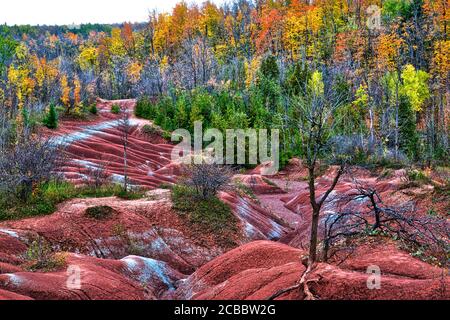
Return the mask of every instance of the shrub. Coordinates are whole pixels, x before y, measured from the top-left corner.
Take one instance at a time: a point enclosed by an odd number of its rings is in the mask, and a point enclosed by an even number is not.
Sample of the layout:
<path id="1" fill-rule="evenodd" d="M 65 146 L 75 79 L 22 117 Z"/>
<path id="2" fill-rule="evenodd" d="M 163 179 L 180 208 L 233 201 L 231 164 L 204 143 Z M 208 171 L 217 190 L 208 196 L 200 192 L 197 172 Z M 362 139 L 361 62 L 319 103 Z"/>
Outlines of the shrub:
<path id="1" fill-rule="evenodd" d="M 53 177 L 56 170 L 64 155 L 63 150 L 60 146 L 54 144 L 51 138 L 46 139 L 38 137 L 22 137 L 16 143 L 0 153 L 0 190 L 7 190 L 7 192 L 17 195 L 20 200 L 24 201 L 28 200 L 33 190 L 37 185 L 48 181 Z"/>
<path id="2" fill-rule="evenodd" d="M 89 112 L 94 115 L 97 115 L 98 111 L 97 109 L 97 105 L 94 103 L 93 105 L 92 103 L 89 107 Z"/>
<path id="3" fill-rule="evenodd" d="M 49 111 L 45 116 L 43 120 L 43 123 L 47 128 L 52 129 L 56 129 L 58 126 L 58 118 L 56 109 L 54 104 L 50 104 Z"/>
<path id="4" fill-rule="evenodd" d="M 411 182 L 416 182 L 420 184 L 424 184 L 432 182 L 431 181 L 431 180 L 427 174 L 423 171 L 422 170 L 412 169 L 414 170 L 410 170 L 407 172 L 408 180 Z"/>
<path id="5" fill-rule="evenodd" d="M 119 114 L 120 112 L 120 106 L 116 104 L 113 104 L 111 107 L 111 113 L 115 114 Z"/>
<path id="6" fill-rule="evenodd" d="M 151 113 L 152 103 L 148 97 L 143 97 L 137 101 L 135 108 L 135 113 L 136 117 L 144 118 L 148 119 L 151 117 Z"/>
<path id="7" fill-rule="evenodd" d="M 232 175 L 232 171 L 229 167 L 213 164 L 202 163 L 200 164 L 193 164 L 186 167 L 186 178 L 184 182 L 185 184 L 195 190 L 196 194 L 204 199 L 214 196 L 220 191 L 228 187 Z"/>
<path id="8" fill-rule="evenodd" d="M 235 245 L 234 237 L 238 231 L 237 223 L 237 219 L 233 214 L 228 206 L 215 196 L 212 196 L 207 198 L 199 197 L 195 189 L 189 186 L 177 185 L 172 188 L 172 194 L 173 208 L 179 212 L 191 224 L 197 227 L 201 230 L 212 234 L 218 243 L 226 247 Z"/>
<path id="9" fill-rule="evenodd" d="M 143 126 L 141 130 L 142 132 L 143 133 L 150 136 L 155 135 L 163 136 L 165 133 L 162 129 L 156 126 L 152 125 L 149 125 L 147 124 Z"/>
<path id="10" fill-rule="evenodd" d="M 37 238 L 32 241 L 27 250 L 24 257 L 27 262 L 27 269 L 31 271 L 35 271 L 42 270 L 46 272 L 53 271 L 65 265 L 65 256 L 62 254 L 55 254 L 50 244 L 42 237 L 38 236 Z"/>
<path id="11" fill-rule="evenodd" d="M 53 180 L 42 184 L 36 187 L 32 195 L 26 202 L 18 201 L 14 194 L 2 192 L 0 189 L 0 221 L 17 219 L 43 215 L 50 214 L 56 210 L 56 206 L 60 203 L 75 198 L 97 198 L 115 196 L 124 197 L 122 185 L 112 184 L 104 185 L 99 187 L 91 186 L 76 187 L 72 184 L 64 181 Z M 126 193 L 126 199 L 135 199 L 144 197 L 144 191 L 133 191 L 133 190 Z"/>
<path id="12" fill-rule="evenodd" d="M 141 246 L 139 239 L 135 238 L 137 237 L 132 235 L 134 234 L 129 233 L 124 225 L 119 223 L 113 226 L 112 231 L 113 235 L 121 240 L 125 245 L 125 249 L 128 255 L 146 256 L 145 255 L 145 246 Z"/>
<path id="13" fill-rule="evenodd" d="M 116 212 L 114 209 L 108 206 L 97 206 L 93 207 L 87 208 L 85 214 L 89 217 L 97 220 L 101 220 L 109 218 Z"/>
<path id="14" fill-rule="evenodd" d="M 144 197 L 145 193 L 145 191 L 140 189 L 128 190 L 127 191 L 122 188 L 121 189 L 121 190 L 114 195 L 125 200 L 134 200 L 139 199 Z"/>
<path id="15" fill-rule="evenodd" d="M 85 184 L 91 187 L 99 188 L 103 186 L 107 185 L 110 180 L 109 174 L 106 170 L 106 166 L 103 164 L 99 164 L 95 166 L 90 166 L 85 174 L 86 176 L 84 180 Z"/>

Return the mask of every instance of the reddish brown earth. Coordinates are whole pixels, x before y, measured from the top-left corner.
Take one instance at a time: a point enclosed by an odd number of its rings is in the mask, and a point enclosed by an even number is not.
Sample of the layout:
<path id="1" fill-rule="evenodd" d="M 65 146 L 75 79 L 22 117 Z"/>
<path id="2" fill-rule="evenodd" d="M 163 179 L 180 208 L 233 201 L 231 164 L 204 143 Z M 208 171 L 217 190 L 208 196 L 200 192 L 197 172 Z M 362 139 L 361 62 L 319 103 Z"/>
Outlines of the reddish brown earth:
<path id="1" fill-rule="evenodd" d="M 424 197 L 431 198 L 433 193 L 433 187 L 428 185 L 420 187 L 420 191 L 409 188 L 405 189 L 401 188 L 407 180 L 405 170 L 400 170 L 394 171 L 391 176 L 385 178 L 375 175 L 367 170 L 359 168 L 351 168 L 351 171 L 343 175 L 336 186 L 324 204 L 321 211 L 322 217 L 326 215 L 338 211 L 364 211 L 367 207 L 368 203 L 368 199 L 361 201 L 342 202 L 341 199 L 355 195 L 357 191 L 357 184 L 372 188 L 377 191 L 384 204 L 395 205 L 400 205 L 411 202 L 415 202 L 418 206 L 416 209 L 426 212 L 426 208 L 421 203 Z M 273 198 L 263 197 L 262 204 L 271 207 L 278 208 L 278 212 L 284 213 L 285 220 L 292 222 L 297 229 L 282 239 L 281 242 L 289 244 L 293 246 L 301 248 L 306 246 L 309 238 L 312 210 L 310 205 L 308 185 L 305 181 L 289 181 L 287 183 L 288 194 L 274 199 Z M 316 198 L 320 199 L 330 186 L 335 175 L 337 168 L 331 166 L 320 178 L 316 179 Z M 282 174 L 272 180 L 281 186 L 287 180 L 279 178 Z M 421 193 L 420 202 L 417 194 Z M 305 180 L 307 176 L 303 176 L 302 180 Z M 284 208 L 280 209 L 282 202 Z M 324 225 L 322 220 L 319 225 Z M 304 171 L 304 175 L 308 174 Z"/>
<path id="2" fill-rule="evenodd" d="M 16 221 L 0 223 L 0 241 L 2 256 L 0 256 L 0 289 L 37 299 L 128 299 L 159 298 L 161 294 L 174 289 L 176 281 L 228 250 L 215 243 L 212 235 L 195 233 L 171 208 L 171 203 L 163 194 L 159 200 L 144 199 L 131 201 L 126 201 L 115 198 L 77 199 L 65 203 L 52 215 Z M 66 265 L 76 265 L 81 267 L 86 276 L 82 279 L 83 292 L 64 288 L 67 277 L 66 269 L 49 272 L 27 272 L 25 256 L 31 241 L 39 236 L 56 251 L 73 253 L 62 253 L 65 257 Z M 285 234 L 287 229 L 273 220 L 269 220 L 270 216 L 248 199 L 222 194 L 226 201 L 241 201 L 249 210 L 237 215 L 242 220 L 242 236 L 239 243 L 244 243 L 257 239 L 267 239 L 274 236 L 279 237 Z M 87 217 L 85 212 L 87 208 L 106 204 L 110 206 L 116 211 L 111 217 L 100 220 Z M 153 199 L 154 194 L 148 196 Z M 8 298 L 4 292 L 2 296 Z"/>
<path id="3" fill-rule="evenodd" d="M 53 215 L 0 223 L 0 236 L 8 234 L 16 234 L 19 238 L 30 239 L 38 235 L 45 238 L 56 250 L 80 253 L 101 258 L 121 258 L 132 253 L 138 253 L 143 256 L 150 257 L 167 262 L 170 266 L 184 273 L 191 273 L 197 268 L 213 258 L 223 253 L 226 249 L 215 243 L 214 238 L 207 234 L 198 234 L 173 210 L 169 194 L 162 194 L 163 199 L 153 200 L 154 191 L 149 194 L 149 199 L 126 201 L 113 197 L 109 198 L 77 199 L 63 203 Z M 289 229 L 284 226 L 282 221 L 278 221 L 257 205 L 248 199 L 228 194 L 222 194 L 225 201 L 230 202 L 234 212 L 241 221 L 242 236 L 238 239 L 240 243 L 245 243 L 253 240 L 279 238 L 287 234 Z M 86 209 L 91 207 L 107 205 L 114 209 L 115 213 L 106 219 L 97 220 L 86 216 Z M 15 248 L 26 248 L 15 237 L 14 244 L 4 244 Z M 240 202 L 241 207 L 233 208 L 233 202 Z"/>
<path id="4" fill-rule="evenodd" d="M 318 264 L 311 274 L 307 277 L 310 289 L 316 298 L 321 299 L 450 299 L 449 287 L 450 283 L 450 278 L 442 274 L 443 270 L 431 266 L 400 251 L 393 246 L 383 247 L 376 246 L 369 251 L 366 247 L 363 253 L 338 266 L 322 263 Z M 203 266 L 182 283 L 175 292 L 169 294 L 171 298 L 182 299 L 267 299 L 281 290 L 293 286 L 297 283 L 305 269 L 300 261 L 305 252 L 283 244 L 265 241 L 256 241 L 233 250 Z M 378 265 L 382 271 L 380 289 L 369 289 L 367 285 L 370 274 L 366 273 L 367 268 L 372 265 Z M 303 299 L 305 296 L 301 290 L 295 289 L 278 297 L 278 299 Z"/>
<path id="5" fill-rule="evenodd" d="M 119 260 L 100 259 L 72 253 L 62 253 L 64 264 L 59 270 L 43 272 L 30 272 L 26 271 L 0 274 L 0 298 L 7 299 L 13 299 L 30 298 L 42 300 L 83 300 L 88 299 L 107 300 L 130 300 L 157 299 L 163 293 L 174 289 L 174 283 L 185 276 L 170 267 L 164 262 L 148 258 L 129 256 Z M 70 268 L 76 267 L 80 275 L 81 287 L 74 287 L 70 277 L 73 273 Z"/>
<path id="6" fill-rule="evenodd" d="M 128 168 L 127 173 L 132 185 L 147 187 L 156 187 L 162 184 L 175 182 L 176 170 L 171 169 L 173 165 L 170 160 L 170 156 L 173 146 L 161 138 L 151 137 L 151 143 L 148 135 L 142 132 L 142 127 L 150 122 L 132 117 L 135 100 L 120 100 L 115 102 L 100 100 L 98 104 L 99 116 L 88 122 L 83 122 L 72 120 L 62 120 L 57 132 L 46 132 L 55 136 L 55 143 L 61 144 L 66 147 L 69 159 L 60 170 L 66 179 L 78 184 L 82 184 L 92 179 L 92 171 L 99 168 L 104 169 L 107 176 L 116 183 L 122 181 L 124 173 L 123 146 L 119 119 L 120 115 L 115 115 L 110 112 L 112 103 L 126 107 L 131 116 L 130 120 L 131 128 L 128 140 L 128 149 L 127 156 Z M 168 175 L 168 171 L 173 172 Z"/>
<path id="7" fill-rule="evenodd" d="M 113 197 L 93 199 L 75 199 L 60 205 L 55 213 L 47 216 L 0 223 L 0 299 L 266 299 L 281 290 L 296 284 L 305 270 L 302 260 L 309 237 L 310 210 L 308 189 L 305 180 L 307 173 L 299 160 L 293 159 L 285 169 L 275 176 L 265 177 L 261 175 L 263 165 L 246 174 L 236 175 L 233 180 L 246 188 L 249 192 L 221 192 L 220 197 L 230 208 L 239 221 L 239 234 L 235 237 L 236 248 L 225 247 L 211 234 L 200 232 L 173 210 L 169 190 L 157 189 L 161 184 L 174 183 L 182 173 L 181 165 L 170 161 L 170 156 L 173 146 L 156 134 L 148 135 L 141 128 L 149 122 L 133 118 L 133 127 L 129 142 L 129 173 L 132 184 L 151 190 L 143 199 L 128 201 Z M 423 262 L 400 250 L 395 242 L 377 239 L 361 243 L 351 255 L 317 265 L 307 277 L 311 292 L 320 299 L 450 299 L 448 272 Z M 98 100 L 99 115 L 85 122 L 64 119 L 56 132 L 45 132 L 59 137 L 57 141 L 67 147 L 69 159 L 61 171 L 67 179 L 77 184 L 86 184 L 93 167 L 104 167 L 111 180 L 120 182 L 123 172 L 123 154 L 116 116 L 110 113 L 111 104 L 118 103 L 132 111 L 135 100 L 110 101 Z M 322 210 L 324 214 L 338 209 L 337 198 L 355 191 L 355 178 L 363 184 L 376 188 L 386 203 L 399 204 L 420 198 L 418 210 L 426 211 L 433 201 L 433 186 L 423 186 L 404 188 L 405 172 L 401 170 L 383 178 L 362 169 L 357 169 L 343 177 Z M 34 239 L 43 239 L 56 253 L 59 263 L 51 268 L 31 271 L 28 254 Z M 367 289 L 367 267 L 377 265 L 382 273 L 380 289 Z M 86 208 L 106 205 L 113 208 L 113 215 L 100 220 L 86 216 Z M 319 197 L 331 183 L 336 168 L 331 168 L 316 180 Z M 69 271 L 74 266 L 81 271 L 81 289 L 68 285 Z M 305 299 L 304 291 L 296 289 L 283 294 L 276 299 Z M 361 202 L 352 205 L 355 210 L 367 205 Z"/>

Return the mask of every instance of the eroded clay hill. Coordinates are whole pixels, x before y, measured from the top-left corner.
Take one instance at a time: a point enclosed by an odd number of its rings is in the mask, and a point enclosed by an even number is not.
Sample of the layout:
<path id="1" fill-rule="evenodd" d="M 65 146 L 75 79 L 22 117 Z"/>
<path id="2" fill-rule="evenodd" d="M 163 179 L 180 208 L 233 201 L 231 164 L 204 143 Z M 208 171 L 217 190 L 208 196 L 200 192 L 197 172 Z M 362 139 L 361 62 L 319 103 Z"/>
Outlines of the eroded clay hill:
<path id="1" fill-rule="evenodd" d="M 354 256 L 339 266 L 322 263 L 318 264 L 308 278 L 308 284 L 313 295 L 319 299 L 448 299 L 450 280 L 443 270 L 429 265 L 412 257 L 404 252 L 400 252 L 394 245 L 374 246 L 361 248 Z M 306 267 L 301 262 L 302 258 L 306 253 L 302 250 L 278 243 L 263 241 L 256 241 L 233 250 L 203 266 L 182 283 L 169 297 L 179 299 L 263 299 L 268 299 L 284 289 L 295 286 Z M 366 270 L 370 265 L 378 265 L 383 272 L 380 289 L 369 289 L 367 285 L 368 277 Z M 305 296 L 301 289 L 294 289 L 281 295 L 276 299 L 304 299 Z"/>
<path id="2" fill-rule="evenodd" d="M 149 122 L 132 117 L 135 100 L 106 101 L 99 100 L 98 105 L 99 116 L 90 122 L 70 121 L 63 121 L 56 133 L 49 133 L 57 136 L 55 143 L 65 145 L 69 158 L 61 170 L 65 178 L 77 184 L 83 184 L 92 178 L 92 171 L 100 170 L 104 171 L 105 176 L 115 182 L 122 182 L 124 173 L 123 145 L 120 115 L 115 115 L 110 112 L 112 104 L 120 105 L 127 109 L 130 115 L 130 124 L 127 159 L 129 168 L 127 173 L 133 185 L 148 187 L 156 187 L 162 183 L 174 183 L 178 167 L 171 164 L 170 156 L 173 146 L 157 135 L 150 134 L 143 131 L 143 126 Z"/>
<path id="3" fill-rule="evenodd" d="M 160 137 L 142 133 L 142 127 L 149 122 L 131 118 L 132 127 L 128 148 L 129 173 L 131 184 L 150 190 L 143 199 L 128 201 L 116 198 L 75 199 L 62 204 L 52 215 L 0 223 L 0 297 L 7 298 L 60 299 L 131 299 L 160 298 L 161 294 L 174 290 L 176 281 L 184 278 L 209 261 L 231 249 L 230 244 L 217 243 L 212 234 L 200 233 L 172 210 L 170 191 L 156 188 L 162 184 L 174 183 L 180 173 L 180 165 L 170 161 L 170 153 L 173 146 Z M 120 136 L 119 120 L 109 112 L 113 103 L 126 106 L 131 112 L 135 101 L 126 100 L 113 102 L 99 101 L 100 117 L 88 124 L 64 120 L 55 134 L 55 143 L 64 145 L 69 155 L 61 171 L 66 179 L 77 184 L 88 183 L 93 168 L 102 167 L 106 176 L 117 182 L 121 182 L 123 169 L 123 154 Z M 229 205 L 238 220 L 238 232 L 230 243 L 235 246 L 257 240 L 278 240 L 293 230 L 288 224 L 247 196 L 224 192 L 220 194 L 221 199 Z M 34 247 L 37 238 L 50 247 L 52 252 L 58 252 L 58 267 L 30 272 L 26 257 Z M 84 284 L 81 290 L 70 289 L 66 287 L 67 269 L 72 265 L 78 265 L 82 271 Z M 113 209 L 113 214 L 104 219 L 94 219 L 86 214 L 86 209 L 99 206 L 108 206 Z"/>
<path id="4" fill-rule="evenodd" d="M 311 216 L 305 169 L 298 160 L 292 160 L 286 169 L 272 177 L 261 177 L 261 167 L 244 174 L 236 175 L 233 180 L 251 191 L 246 194 L 223 192 L 219 196 L 232 210 L 238 221 L 238 232 L 229 244 L 220 243 L 212 234 L 200 232 L 187 223 L 172 208 L 170 191 L 158 188 L 162 184 L 175 183 L 181 172 L 180 165 L 170 161 L 172 145 L 159 136 L 145 133 L 143 128 L 148 122 L 131 117 L 133 126 L 129 141 L 129 173 L 132 184 L 149 190 L 144 198 L 137 200 L 125 200 L 116 198 L 76 199 L 61 204 L 56 212 L 47 216 L 0 223 L 0 299 L 268 299 L 281 290 L 295 285 L 305 270 L 304 260 Z M 449 277 L 446 270 L 421 261 L 400 249 L 398 243 L 392 240 L 375 238 L 361 243 L 344 259 L 318 264 L 308 276 L 308 283 L 311 293 L 318 299 L 449 299 Z M 55 134 L 56 142 L 66 146 L 69 156 L 61 171 L 65 178 L 77 184 L 86 184 L 93 169 L 102 167 L 110 179 L 119 183 L 123 178 L 123 156 L 118 118 L 109 111 L 113 103 L 133 109 L 135 101 L 125 100 L 112 102 L 99 100 L 99 116 L 89 123 L 76 121 L 63 121 Z M 342 178 L 323 210 L 322 216 L 339 210 L 336 199 L 355 192 L 355 181 L 375 188 L 386 203 L 400 204 L 415 200 L 419 205 L 416 209 L 425 213 L 433 198 L 433 187 L 428 185 L 417 188 L 404 188 L 405 171 L 395 171 L 382 178 L 362 169 L 356 169 Z M 368 289 L 367 266 L 377 265 L 382 273 L 380 289 Z M 52 264 L 33 269 L 26 255 L 32 253 L 45 259 L 49 247 L 52 253 Z M 107 205 L 113 210 L 112 214 L 102 219 L 94 219 L 86 214 L 87 208 Z M 325 191 L 331 182 L 335 168 L 330 168 L 317 180 L 318 196 Z M 304 292 L 298 288 L 280 295 L 276 299 L 305 299 Z M 70 282 L 70 276 L 75 267 L 81 274 L 81 288 L 73 287 Z M 353 210 L 367 208 L 367 202 L 362 201 L 351 204 Z"/>

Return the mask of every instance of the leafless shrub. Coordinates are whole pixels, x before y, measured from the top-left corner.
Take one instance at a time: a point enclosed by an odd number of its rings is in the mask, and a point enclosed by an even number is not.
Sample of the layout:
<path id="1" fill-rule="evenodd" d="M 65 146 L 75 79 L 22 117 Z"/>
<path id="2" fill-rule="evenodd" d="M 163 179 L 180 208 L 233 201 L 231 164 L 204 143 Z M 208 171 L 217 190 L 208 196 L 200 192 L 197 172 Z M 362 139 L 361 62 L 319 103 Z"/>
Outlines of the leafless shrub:
<path id="1" fill-rule="evenodd" d="M 85 181 L 86 185 L 87 185 L 91 187 L 99 188 L 109 183 L 109 176 L 106 170 L 107 165 L 103 164 L 97 164 L 94 166 L 90 166 L 86 168 L 85 173 L 86 177 Z"/>
<path id="2" fill-rule="evenodd" d="M 204 198 L 207 198 L 216 195 L 220 191 L 230 187 L 230 182 L 233 172 L 230 167 L 221 165 L 206 163 L 204 162 L 200 164 L 192 164 L 186 167 L 184 183 L 196 190 L 197 194 Z"/>
<path id="3" fill-rule="evenodd" d="M 352 237 L 381 234 L 402 241 L 403 244 L 420 252 L 425 251 L 437 258 L 443 265 L 449 262 L 445 260 L 449 251 L 449 225 L 446 219 L 419 213 L 412 202 L 401 206 L 389 206 L 383 203 L 382 199 L 375 189 L 358 185 L 355 193 L 339 199 L 340 205 L 349 209 L 329 214 L 324 219 L 324 259 L 327 260 L 339 251 L 339 244 Z M 367 210 L 352 210 L 352 203 L 358 203 L 361 208 L 361 202 L 367 202 Z"/>
<path id="4" fill-rule="evenodd" d="M 29 198 L 35 186 L 40 183 L 46 182 L 55 177 L 57 168 L 60 163 L 64 155 L 64 151 L 62 147 L 54 143 L 53 139 L 36 136 L 32 137 L 22 137 L 15 143 L 3 149 L 0 155 L 0 190 L 8 192 L 18 196 L 18 198 L 24 201 Z"/>

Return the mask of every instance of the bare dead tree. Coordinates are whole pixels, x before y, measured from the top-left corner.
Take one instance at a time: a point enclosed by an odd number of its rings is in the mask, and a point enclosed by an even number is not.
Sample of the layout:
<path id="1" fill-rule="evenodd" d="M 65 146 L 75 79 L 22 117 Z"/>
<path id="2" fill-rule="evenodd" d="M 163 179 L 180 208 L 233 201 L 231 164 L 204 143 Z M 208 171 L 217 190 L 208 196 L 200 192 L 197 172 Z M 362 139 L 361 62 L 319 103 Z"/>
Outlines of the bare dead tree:
<path id="1" fill-rule="evenodd" d="M 120 109 L 119 128 L 121 141 L 123 148 L 124 182 L 124 191 L 127 192 L 128 190 L 128 140 L 131 133 L 132 126 L 130 118 L 130 111 L 127 104 L 123 103 L 119 105 Z"/>
<path id="2" fill-rule="evenodd" d="M 332 75 L 328 75 L 325 84 L 320 78 L 307 84 L 306 92 L 294 97 L 291 102 L 294 106 L 297 112 L 298 118 L 289 120 L 293 121 L 300 131 L 301 143 L 303 148 L 302 152 L 308 172 L 308 178 L 309 198 L 312 211 L 312 220 L 311 224 L 309 254 L 307 262 L 307 266 L 298 283 L 292 287 L 281 290 L 270 297 L 269 300 L 273 299 L 285 293 L 295 289 L 302 288 L 307 300 L 311 300 L 316 299 L 309 289 L 308 282 L 313 281 L 306 279 L 313 269 L 317 260 L 318 232 L 320 212 L 324 204 L 336 186 L 345 169 L 345 156 L 337 154 L 332 156 L 334 161 L 338 161 L 340 165 L 333 178 L 330 185 L 322 195 L 318 196 L 316 190 L 316 182 L 317 170 L 320 160 L 330 156 L 330 138 L 335 127 L 338 121 L 335 116 L 338 109 L 343 105 L 344 97 L 338 95 L 332 87 Z"/>
<path id="3" fill-rule="evenodd" d="M 344 240 L 354 237 L 376 233 L 380 233 L 401 241 L 409 246 L 417 248 L 425 248 L 431 253 L 443 257 L 442 263 L 449 263 L 445 261 L 450 248 L 449 237 L 450 239 L 449 225 L 446 219 L 419 213 L 416 209 L 413 203 L 405 204 L 401 206 L 391 206 L 385 205 L 377 191 L 373 188 L 363 186 L 358 183 L 356 186 L 356 192 L 350 195 L 346 195 L 339 200 L 341 208 L 348 208 L 332 214 L 325 217 L 324 228 L 324 259 L 327 260 L 333 256 L 340 249 L 336 246 Z M 355 206 L 352 203 L 357 203 L 360 209 L 360 202 L 367 202 L 366 210 L 354 210 Z M 330 250 L 335 246 L 334 251 Z"/>
<path id="4" fill-rule="evenodd" d="M 325 262 L 341 251 L 351 251 L 340 261 L 342 262 L 352 254 L 354 248 L 348 246 L 346 240 L 356 237 L 379 233 L 401 241 L 406 244 L 416 248 L 425 248 L 431 253 L 439 257 L 442 265 L 448 267 L 448 255 L 450 251 L 450 233 L 449 224 L 446 219 L 422 214 L 417 211 L 413 203 L 396 207 L 385 205 L 375 189 L 356 183 L 356 192 L 336 198 L 337 204 L 342 210 L 325 215 L 323 230 L 323 253 Z M 292 286 L 278 291 L 267 299 L 272 300 L 282 295 L 302 287 L 307 299 L 315 299 L 308 287 L 308 283 L 316 280 L 306 278 L 309 263 L 299 282 Z M 367 202 L 366 211 L 355 210 L 355 205 L 361 208 L 361 202 Z M 339 245 L 345 243 L 344 247 Z"/>
<path id="5" fill-rule="evenodd" d="M 106 170 L 107 166 L 107 164 L 99 163 L 101 164 L 97 164 L 94 166 L 90 166 L 84 170 L 83 170 L 88 178 L 85 179 L 85 183 L 89 186 L 96 187 L 94 188 L 99 188 L 104 185 L 108 183 L 109 179 L 109 176 Z"/>
<path id="6" fill-rule="evenodd" d="M 13 138 L 13 129 L 14 127 L 9 117 L 8 110 L 5 108 L 0 108 L 0 153 L 1 153 L 5 152 L 2 150 L 6 150 L 11 144 Z"/>
<path id="7" fill-rule="evenodd" d="M 342 104 L 342 99 L 334 93 L 331 88 L 320 88 L 310 84 L 306 93 L 295 98 L 293 102 L 298 112 L 297 125 L 301 133 L 302 144 L 305 161 L 306 166 L 308 170 L 308 182 L 310 197 L 310 202 L 312 209 L 312 216 L 310 244 L 308 263 L 309 268 L 317 261 L 318 225 L 320 212 L 323 205 L 336 186 L 340 178 L 344 171 L 345 163 L 342 158 L 339 159 L 340 165 L 328 189 L 318 198 L 316 192 L 316 184 L 317 169 L 320 159 L 325 157 L 331 133 L 336 125 L 335 117 L 334 116 L 336 111 Z"/>
<path id="8" fill-rule="evenodd" d="M 204 162 L 200 164 L 192 164 L 186 167 L 186 178 L 184 182 L 187 186 L 193 187 L 197 193 L 199 195 L 203 198 L 207 198 L 216 195 L 220 191 L 230 187 L 230 182 L 233 172 L 230 167 L 221 165 L 205 163 Z"/>

